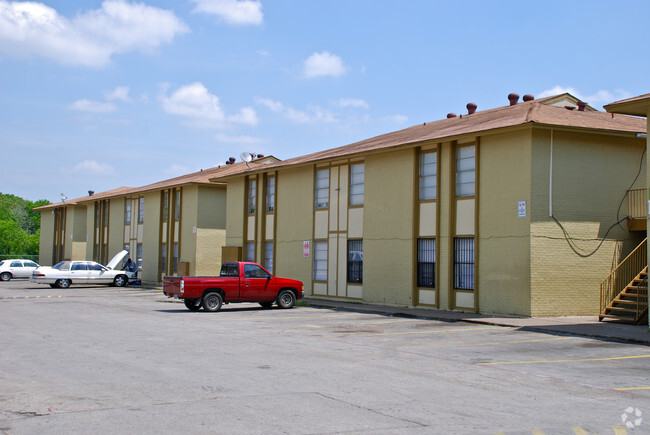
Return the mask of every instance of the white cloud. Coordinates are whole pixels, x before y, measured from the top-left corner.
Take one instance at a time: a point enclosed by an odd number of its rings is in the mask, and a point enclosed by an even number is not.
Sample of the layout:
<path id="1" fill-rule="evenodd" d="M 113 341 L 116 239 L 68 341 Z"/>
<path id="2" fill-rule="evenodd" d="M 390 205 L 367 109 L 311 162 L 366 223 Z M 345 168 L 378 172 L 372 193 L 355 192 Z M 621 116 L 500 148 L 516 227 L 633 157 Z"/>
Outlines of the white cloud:
<path id="1" fill-rule="evenodd" d="M 398 114 L 396 115 L 392 115 L 384 117 L 383 119 L 387 122 L 398 124 L 404 124 L 408 121 L 408 117 L 404 115 L 400 115 Z"/>
<path id="2" fill-rule="evenodd" d="M 100 163 L 96 161 L 92 160 L 84 160 L 73 167 L 73 171 L 77 172 L 84 175 L 115 175 L 116 173 L 115 169 L 111 165 L 104 163 Z"/>
<path id="3" fill-rule="evenodd" d="M 129 96 L 129 86 L 118 86 L 113 90 L 104 92 L 104 95 L 107 100 L 110 101 L 116 100 L 124 102 L 130 102 L 131 100 Z"/>
<path id="4" fill-rule="evenodd" d="M 286 107 L 280 102 L 269 99 L 261 98 L 256 98 L 255 100 L 257 104 L 263 106 L 276 113 L 280 114 L 294 123 L 304 124 L 323 123 L 336 123 L 338 121 L 334 113 L 318 106 L 309 106 L 306 111 L 300 110 L 290 107 Z"/>
<path id="5" fill-rule="evenodd" d="M 11 2 L 0 0 L 0 53 L 18 56 L 39 56 L 53 59 L 64 64 L 92 66 L 101 66 L 109 63 L 112 55 L 134 51 L 149 52 L 163 44 L 171 42 L 176 35 L 187 32 L 188 28 L 173 12 L 139 3 L 132 4 L 121 0 L 105 0 L 100 8 L 82 13 L 71 19 L 58 14 L 56 10 L 41 3 L 31 2 Z"/>
<path id="6" fill-rule="evenodd" d="M 314 53 L 304 61 L 304 74 L 307 78 L 322 76 L 330 76 L 337 77 L 343 75 L 346 69 L 341 58 L 326 51 L 319 53 Z"/>
<path id="7" fill-rule="evenodd" d="M 564 87 L 558 85 L 550 89 L 544 91 L 538 96 L 541 98 L 552 96 L 564 93 L 569 93 L 592 106 L 596 107 L 619 100 L 631 97 L 632 94 L 624 90 L 619 89 L 612 91 L 604 90 L 600 90 L 593 94 L 587 95 L 575 88 L 571 87 Z"/>
<path id="8" fill-rule="evenodd" d="M 217 15 L 230 24 L 243 25 L 251 24 L 256 25 L 262 24 L 263 20 L 262 5 L 260 1 L 246 0 L 191 0 L 197 5 L 192 12 L 200 12 Z"/>
<path id="9" fill-rule="evenodd" d="M 198 125 L 203 126 L 208 126 L 220 128 L 225 126 L 229 123 L 239 123 L 249 125 L 256 125 L 258 121 L 255 111 L 249 107 L 244 107 L 235 115 L 226 116 L 224 111 L 217 96 L 210 93 L 204 85 L 198 81 L 181 87 L 168 97 L 166 94 L 166 85 L 163 85 L 163 94 L 160 98 L 163 110 L 168 113 L 186 118 Z"/>
<path id="10" fill-rule="evenodd" d="M 103 102 L 93 101 L 85 99 L 81 99 L 74 102 L 69 106 L 70 109 L 79 111 L 95 113 L 104 113 L 113 112 L 117 110 L 117 106 L 115 104 L 108 102 Z"/>
<path id="11" fill-rule="evenodd" d="M 260 98 L 256 98 L 255 100 L 257 104 L 267 107 L 267 108 L 276 113 L 281 112 L 284 110 L 284 105 L 280 102 L 275 101 L 270 99 Z"/>
<path id="12" fill-rule="evenodd" d="M 349 98 L 342 98 L 338 101 L 337 105 L 344 108 L 346 107 L 350 107 L 367 109 L 369 108 L 369 104 L 365 101 L 361 99 Z"/>

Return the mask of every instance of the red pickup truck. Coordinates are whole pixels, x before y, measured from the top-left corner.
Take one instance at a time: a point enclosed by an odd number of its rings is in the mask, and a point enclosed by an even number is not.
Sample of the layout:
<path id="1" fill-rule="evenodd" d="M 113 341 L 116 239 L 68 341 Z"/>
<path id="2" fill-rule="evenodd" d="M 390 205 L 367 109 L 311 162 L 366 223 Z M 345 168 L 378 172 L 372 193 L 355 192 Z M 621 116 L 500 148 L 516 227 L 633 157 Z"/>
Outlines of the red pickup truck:
<path id="1" fill-rule="evenodd" d="M 219 277 L 189 277 L 165 276 L 163 282 L 163 292 L 166 296 L 183 299 L 186 307 L 192 311 L 198 311 L 202 306 L 205 311 L 217 312 L 221 309 L 222 304 L 241 302 L 258 302 L 262 307 L 269 308 L 275 303 L 281 308 L 289 308 L 293 307 L 297 299 L 303 298 L 304 288 L 302 281 L 276 277 L 258 264 L 247 262 L 227 262 L 222 265 Z"/>

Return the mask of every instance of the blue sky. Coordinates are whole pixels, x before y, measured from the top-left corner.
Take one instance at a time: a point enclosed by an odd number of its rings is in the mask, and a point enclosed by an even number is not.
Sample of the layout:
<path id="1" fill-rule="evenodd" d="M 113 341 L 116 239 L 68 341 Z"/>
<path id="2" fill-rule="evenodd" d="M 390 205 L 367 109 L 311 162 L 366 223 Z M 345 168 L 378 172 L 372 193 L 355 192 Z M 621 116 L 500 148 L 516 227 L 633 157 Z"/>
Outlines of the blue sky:
<path id="1" fill-rule="evenodd" d="M 650 3 L 646 1 L 544 1 L 326 0 L 215 0 L 71 1 L 15 2 L 0 0 L 0 191 L 33 200 L 44 199 L 59 203 L 61 193 L 73 198 L 122 186 L 140 186 L 224 163 L 230 157 L 248 151 L 285 159 L 347 144 L 417 124 L 444 118 L 448 112 L 464 113 L 467 102 L 476 102 L 479 110 L 508 105 L 507 94 L 513 92 L 539 97 L 568 91 L 597 108 L 612 101 L 648 92 Z"/>

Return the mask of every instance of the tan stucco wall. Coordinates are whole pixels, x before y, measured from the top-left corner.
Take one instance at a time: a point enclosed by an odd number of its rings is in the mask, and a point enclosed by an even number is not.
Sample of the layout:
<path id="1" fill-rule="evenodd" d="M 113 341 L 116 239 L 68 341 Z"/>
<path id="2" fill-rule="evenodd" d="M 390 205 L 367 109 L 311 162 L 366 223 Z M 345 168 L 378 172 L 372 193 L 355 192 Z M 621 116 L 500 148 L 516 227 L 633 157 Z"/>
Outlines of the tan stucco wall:
<path id="1" fill-rule="evenodd" d="M 531 204 L 531 315 L 597 315 L 599 310 L 599 286 L 611 269 L 612 264 L 621 260 L 646 235 L 626 232 L 625 222 L 613 228 L 598 251 L 584 259 L 572 251 L 561 229 L 549 216 L 549 180 L 550 130 L 536 130 L 533 136 L 533 156 Z M 564 227 L 583 253 L 589 253 L 596 248 L 610 226 L 616 222 L 618 206 L 636 175 L 644 145 L 642 140 L 593 134 L 562 132 L 556 130 L 553 135 L 553 214 Z M 621 255 L 615 257 L 616 244 L 623 244 Z M 640 178 L 633 188 L 643 187 L 646 181 Z M 627 214 L 624 203 L 619 215 L 624 218 Z"/>
<path id="2" fill-rule="evenodd" d="M 480 143 L 479 202 L 478 279 L 479 312 L 492 313 L 530 315 L 530 309 L 530 199 L 531 137 L 530 130 L 519 131 L 504 134 L 482 137 Z M 527 216 L 522 218 L 518 216 L 518 201 L 526 201 Z"/>
<path id="3" fill-rule="evenodd" d="M 147 192 L 144 196 L 144 207 L 143 264 L 141 274 L 141 278 L 144 284 L 157 284 L 160 267 L 159 261 L 160 243 L 159 244 L 160 224 L 160 191 Z"/>
<path id="4" fill-rule="evenodd" d="M 243 247 L 244 232 L 245 194 L 245 184 L 246 178 L 243 176 L 236 179 L 228 181 L 227 192 L 227 199 L 226 246 Z"/>
<path id="5" fill-rule="evenodd" d="M 414 149 L 369 156 L 365 160 L 365 189 L 363 237 L 364 249 L 363 298 L 364 302 L 392 305 L 404 305 L 409 306 L 413 304 L 412 294 L 414 258 L 414 237 L 415 161 L 416 155 Z"/>
<path id="6" fill-rule="evenodd" d="M 46 265 L 50 266 L 53 265 L 52 259 L 53 249 L 54 225 L 54 216 L 51 210 L 41 211 L 40 237 L 39 238 L 39 256 L 38 263 L 41 265 Z"/>
<path id="7" fill-rule="evenodd" d="M 301 280 L 305 285 L 305 290 L 308 295 L 312 295 L 312 271 L 313 249 L 309 258 L 303 257 L 303 241 L 312 241 L 313 233 L 314 206 L 313 204 L 314 174 L 312 166 L 285 170 L 279 173 L 276 180 L 276 208 L 275 273 L 280 276 Z"/>
<path id="8" fill-rule="evenodd" d="M 201 276 L 212 276 L 219 275 L 222 258 L 221 257 L 221 247 L 225 245 L 226 235 L 225 229 L 220 229 L 198 228 L 196 235 L 196 241 L 195 260 L 191 266 L 190 274 Z"/>

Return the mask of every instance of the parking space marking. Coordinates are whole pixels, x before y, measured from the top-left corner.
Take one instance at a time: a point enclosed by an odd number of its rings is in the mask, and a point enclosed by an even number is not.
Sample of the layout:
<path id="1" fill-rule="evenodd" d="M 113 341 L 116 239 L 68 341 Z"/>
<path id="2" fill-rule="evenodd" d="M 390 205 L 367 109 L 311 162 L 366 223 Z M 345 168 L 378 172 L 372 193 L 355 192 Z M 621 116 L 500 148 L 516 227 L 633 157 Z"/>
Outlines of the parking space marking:
<path id="1" fill-rule="evenodd" d="M 43 296 L 37 295 L 39 296 L 26 296 L 22 297 L 18 296 L 6 296 L 0 297 L 0 299 L 6 300 L 9 299 L 15 300 L 18 299 L 28 299 L 53 298 L 61 298 L 64 296 L 62 295 L 53 295 Z"/>
<path id="2" fill-rule="evenodd" d="M 650 358 L 650 355 L 633 355 L 631 356 L 601 358 L 577 359 L 551 360 L 525 361 L 496 362 L 484 363 L 477 363 L 477 365 L 501 365 L 524 364 L 552 363 L 575 362 L 588 362 L 603 361 L 620 360 L 631 359 L 646 358 Z"/>
<path id="3" fill-rule="evenodd" d="M 427 349 L 440 348 L 463 347 L 493 346 L 500 345 L 516 344 L 529 343 L 550 341 L 578 339 L 583 337 L 557 337 L 555 338 L 538 339 L 528 340 L 507 341 L 503 342 L 473 343 L 462 343 L 447 345 L 418 346 L 404 346 L 398 347 L 401 349 Z"/>

